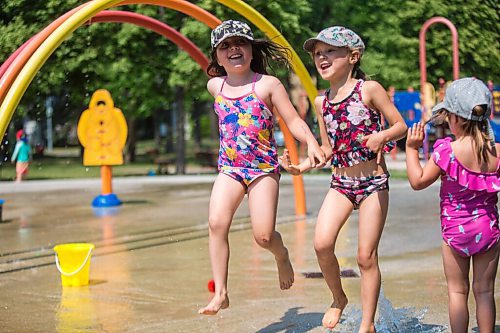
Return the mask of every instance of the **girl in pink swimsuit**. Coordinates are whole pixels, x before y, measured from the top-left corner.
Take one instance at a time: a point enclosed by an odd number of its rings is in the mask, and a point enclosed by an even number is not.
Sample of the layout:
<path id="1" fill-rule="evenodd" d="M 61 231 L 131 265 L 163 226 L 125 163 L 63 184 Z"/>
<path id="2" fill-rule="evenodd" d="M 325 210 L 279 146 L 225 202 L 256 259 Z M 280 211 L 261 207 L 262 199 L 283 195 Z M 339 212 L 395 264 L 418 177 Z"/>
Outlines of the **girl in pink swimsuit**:
<path id="1" fill-rule="evenodd" d="M 499 256 L 499 218 L 497 205 L 500 188 L 500 161 L 498 157 L 499 151 L 490 135 L 488 119 L 491 112 L 492 95 L 482 81 L 474 78 L 465 78 L 453 82 L 447 89 L 444 101 L 433 108 L 433 121 L 440 122 L 446 120 L 455 139 L 447 138 L 436 140 L 431 160 L 422 168 L 419 161 L 418 150 L 422 145 L 424 137 L 423 125 L 419 123 L 409 130 L 406 149 L 408 178 L 413 188 L 419 190 L 427 187 L 440 178 L 441 224 L 443 242 L 442 251 L 444 268 L 448 286 L 450 324 L 452 332 L 467 332 L 469 323 L 468 303 L 470 262 L 473 262 L 473 291 L 476 302 L 476 317 L 480 332 L 494 332 L 496 313 L 494 295 L 494 288 Z"/>
<path id="2" fill-rule="evenodd" d="M 231 20 L 224 22 L 213 30 L 211 35 L 212 59 L 206 72 L 212 77 L 207 84 L 208 91 L 215 97 L 214 109 L 219 119 L 220 145 L 218 164 L 219 173 L 213 187 L 209 209 L 209 249 L 215 288 L 215 294 L 209 304 L 199 310 L 200 314 L 216 314 L 219 310 L 229 307 L 227 284 L 229 252 L 228 235 L 233 215 L 247 193 L 252 227 L 255 240 L 260 246 L 267 249 L 275 256 L 281 289 L 289 289 L 294 281 L 294 272 L 281 236 L 275 229 L 278 194 L 279 170 L 276 145 L 273 135 L 274 118 L 273 111 L 278 113 L 297 140 L 307 143 L 309 158 L 314 166 L 321 167 L 325 165 L 325 156 L 306 124 L 299 116 L 291 103 L 284 87 L 276 77 L 267 75 L 267 64 L 272 60 L 281 60 L 288 64 L 288 51 L 274 43 L 264 40 L 254 40 L 251 29 L 246 23 Z"/>

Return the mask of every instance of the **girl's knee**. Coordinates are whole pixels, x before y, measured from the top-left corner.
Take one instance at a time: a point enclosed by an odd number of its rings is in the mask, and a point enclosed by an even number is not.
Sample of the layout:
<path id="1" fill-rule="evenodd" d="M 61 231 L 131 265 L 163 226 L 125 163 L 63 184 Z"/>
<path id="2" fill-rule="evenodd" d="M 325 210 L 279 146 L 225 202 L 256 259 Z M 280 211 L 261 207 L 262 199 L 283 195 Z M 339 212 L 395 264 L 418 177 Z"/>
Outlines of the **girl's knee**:
<path id="1" fill-rule="evenodd" d="M 467 280 L 462 280 L 460 281 L 449 281 L 447 282 L 448 286 L 448 290 L 449 294 L 454 294 L 469 295 L 470 288 L 469 281 Z"/>
<path id="2" fill-rule="evenodd" d="M 229 228 L 230 222 L 229 220 L 229 222 L 225 219 L 219 216 L 214 215 L 210 215 L 208 219 L 209 229 L 210 233 L 213 234 L 217 234 L 225 232 L 227 232 Z"/>
<path id="3" fill-rule="evenodd" d="M 493 295 L 494 287 L 494 281 L 486 281 L 482 280 L 480 281 L 473 281 L 472 287 L 474 295 L 489 294 Z"/>
<path id="4" fill-rule="evenodd" d="M 334 253 L 334 244 L 331 243 L 326 241 L 319 240 L 315 240 L 314 243 L 314 247 L 317 257 L 319 258 L 332 256 Z"/>
<path id="5" fill-rule="evenodd" d="M 270 233 L 264 233 L 254 234 L 254 238 L 258 245 L 262 247 L 263 248 L 269 248 L 272 236 L 272 232 Z"/>
<path id="6" fill-rule="evenodd" d="M 378 265 L 378 256 L 376 252 L 377 251 L 366 251 L 358 250 L 357 256 L 357 260 L 358 266 L 361 270 L 367 270 L 374 267 Z"/>

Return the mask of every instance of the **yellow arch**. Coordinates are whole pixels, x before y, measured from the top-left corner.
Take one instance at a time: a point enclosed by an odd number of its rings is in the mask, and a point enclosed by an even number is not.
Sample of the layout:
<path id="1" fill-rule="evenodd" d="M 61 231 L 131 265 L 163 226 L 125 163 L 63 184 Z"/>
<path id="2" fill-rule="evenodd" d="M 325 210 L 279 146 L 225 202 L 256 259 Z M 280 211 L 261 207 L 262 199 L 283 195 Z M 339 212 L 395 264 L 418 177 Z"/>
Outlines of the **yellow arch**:
<path id="1" fill-rule="evenodd" d="M 122 3 L 130 4 L 135 3 L 152 3 L 160 5 L 165 5 L 168 3 L 180 4 L 186 1 L 159 0 L 145 1 L 138 0 L 136 1 L 111 0 L 93 1 L 73 15 L 58 27 L 40 46 L 27 62 L 11 86 L 4 99 L 0 107 L 0 133 L 4 133 L 15 109 L 19 103 L 21 98 L 36 74 L 48 58 L 58 46 L 62 43 L 65 38 L 90 18 L 101 11 Z M 220 3 L 234 10 L 249 20 L 265 33 L 268 38 L 290 49 L 292 53 L 292 64 L 296 73 L 299 77 L 305 88 L 312 105 L 314 105 L 314 99 L 317 95 L 317 90 L 304 65 L 296 53 L 287 41 L 272 24 L 252 7 L 239 0 L 216 0 Z M 214 28 L 215 20 L 200 20 L 212 28 Z"/>
<path id="2" fill-rule="evenodd" d="M 315 85 L 305 66 L 293 48 L 278 30 L 263 16 L 251 6 L 240 0 L 215 0 L 218 2 L 232 9 L 242 15 L 260 29 L 268 38 L 281 45 L 288 48 L 292 54 L 292 58 L 291 60 L 293 68 L 303 85 L 308 95 L 311 105 L 314 105 L 314 100 L 318 93 Z"/>
<path id="3" fill-rule="evenodd" d="M 89 3 L 83 8 L 74 14 L 64 22 L 43 42 L 26 63 L 9 89 L 0 107 L 0 133 L 4 133 L 15 109 L 19 103 L 24 93 L 36 74 L 52 53 L 64 40 L 70 34 L 89 19 L 101 11 L 120 4 L 145 3 L 152 3 L 167 7 L 171 4 L 175 9 L 194 5 L 186 1 L 178 0 L 96 0 Z M 266 34 L 268 38 L 288 48 L 292 54 L 292 66 L 304 85 L 312 105 L 314 105 L 314 99 L 317 95 L 317 91 L 305 67 L 296 53 L 287 41 L 274 26 L 252 7 L 239 0 L 216 0 L 222 4 L 236 11 L 253 23 Z M 294 182 L 296 193 L 299 197 L 296 201 L 301 204 L 295 208 L 298 215 L 306 215 L 305 195 L 302 177 L 296 177 Z M 205 17 L 201 21 L 213 28 L 216 22 L 210 18 Z"/>

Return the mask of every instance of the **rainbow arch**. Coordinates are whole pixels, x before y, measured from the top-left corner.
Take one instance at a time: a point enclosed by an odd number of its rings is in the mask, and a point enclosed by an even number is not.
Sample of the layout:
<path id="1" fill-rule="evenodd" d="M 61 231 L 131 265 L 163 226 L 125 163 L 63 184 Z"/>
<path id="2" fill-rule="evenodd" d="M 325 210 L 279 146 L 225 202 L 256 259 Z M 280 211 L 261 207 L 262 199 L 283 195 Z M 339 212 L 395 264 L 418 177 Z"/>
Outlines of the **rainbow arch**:
<path id="1" fill-rule="evenodd" d="M 36 44 L 33 40 L 20 52 L 19 61 L 10 65 L 0 80 L 0 93 L 5 95 L 0 106 L 0 134 L 4 133 L 15 109 L 24 93 L 38 71 L 52 53 L 73 31 L 100 12 L 114 6 L 130 4 L 152 4 L 174 9 L 189 15 L 212 28 L 218 25 L 221 21 L 211 14 L 195 5 L 183 0 L 95 0 L 75 8 L 59 18 L 42 31 Z M 263 31 L 267 37 L 289 49 L 292 54 L 292 66 L 305 88 L 312 105 L 314 104 L 314 99 L 317 95 L 317 91 L 311 78 L 297 54 L 286 40 L 273 25 L 252 7 L 240 0 L 216 0 L 220 3 L 236 11 Z M 296 195 L 296 214 L 302 216 L 306 214 L 304 185 L 301 177 L 294 177 L 294 187 Z M 288 131 L 284 131 L 287 146 L 291 151 L 291 156 L 294 163 L 298 163 L 298 156 L 293 138 L 287 138 Z M 3 79 L 12 75 L 16 77 L 8 88 Z M 37 47 L 35 45 L 40 41 L 44 41 Z M 29 58 L 25 63 L 21 60 Z M 36 50 L 32 54 L 28 51 Z M 288 145 L 293 142 L 293 146 Z"/>
<path id="2" fill-rule="evenodd" d="M 204 71 L 208 66 L 209 60 L 199 48 L 186 37 L 168 25 L 160 21 L 137 13 L 125 11 L 111 11 L 107 10 L 96 14 L 88 23 L 91 24 L 99 22 L 108 22 L 129 23 L 146 28 L 163 36 L 173 42 L 178 46 L 189 54 L 199 65 Z M 41 44 L 45 35 L 45 31 L 42 31 L 27 41 L 12 54 L 0 67 L 0 102 L 4 99 L 6 93 L 19 72 L 28 59 L 29 56 L 33 54 L 35 48 Z"/>

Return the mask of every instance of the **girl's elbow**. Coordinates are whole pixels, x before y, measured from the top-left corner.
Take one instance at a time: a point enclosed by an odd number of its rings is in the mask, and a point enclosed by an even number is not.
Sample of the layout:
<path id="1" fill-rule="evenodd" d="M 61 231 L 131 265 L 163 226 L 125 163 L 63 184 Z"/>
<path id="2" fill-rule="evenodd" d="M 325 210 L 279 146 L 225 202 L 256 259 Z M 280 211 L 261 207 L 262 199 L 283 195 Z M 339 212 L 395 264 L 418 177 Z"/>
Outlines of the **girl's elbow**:
<path id="1" fill-rule="evenodd" d="M 414 181 L 410 181 L 410 184 L 413 190 L 418 191 L 425 189 L 427 186 L 427 185 L 421 182 Z"/>
<path id="2" fill-rule="evenodd" d="M 416 191 L 418 191 L 422 189 L 418 184 L 416 184 L 410 183 L 412 189 Z"/>
<path id="3" fill-rule="evenodd" d="M 407 124 L 403 121 L 402 121 L 399 126 L 400 128 L 398 132 L 399 132 L 398 139 L 401 139 L 406 136 L 408 129 L 408 128 Z"/>

